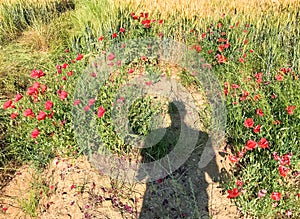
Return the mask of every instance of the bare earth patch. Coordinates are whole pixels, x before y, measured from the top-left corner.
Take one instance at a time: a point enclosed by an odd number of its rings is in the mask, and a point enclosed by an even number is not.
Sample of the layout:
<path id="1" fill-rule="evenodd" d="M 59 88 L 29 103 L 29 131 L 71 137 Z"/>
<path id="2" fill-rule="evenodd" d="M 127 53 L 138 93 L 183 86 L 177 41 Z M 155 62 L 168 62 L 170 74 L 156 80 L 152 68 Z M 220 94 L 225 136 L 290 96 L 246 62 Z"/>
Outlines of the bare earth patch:
<path id="1" fill-rule="evenodd" d="M 1 202 L 2 206 L 7 208 L 6 212 L 1 214 L 0 218 L 32 218 L 36 215 L 37 218 L 132 218 L 150 218 L 158 213 L 157 211 L 147 212 L 151 207 L 163 210 L 177 203 L 172 203 L 176 199 L 164 199 L 171 195 L 172 191 L 167 191 L 177 185 L 178 189 L 185 189 L 182 183 L 179 183 L 180 179 L 174 180 L 176 176 L 163 179 L 162 182 L 157 182 L 150 185 L 143 184 L 125 185 L 100 174 L 96 171 L 83 156 L 78 159 L 55 159 L 51 165 L 44 171 L 39 179 L 36 178 L 35 171 L 27 166 L 20 168 L 15 177 L 1 192 Z M 230 202 L 220 187 L 219 182 L 221 176 L 220 172 L 224 172 L 228 166 L 223 157 L 218 154 L 216 157 L 217 169 L 215 164 L 210 164 L 203 170 L 196 170 L 196 174 L 203 177 L 198 179 L 198 188 L 194 191 L 196 196 L 202 197 L 199 202 L 208 203 L 207 209 L 202 209 L 200 217 L 205 218 L 209 215 L 213 218 L 239 218 L 236 208 Z M 26 212 L 24 202 L 30 203 L 32 198 L 38 201 L 36 208 L 30 212 Z M 166 197 L 153 196 L 150 200 L 148 194 L 161 191 Z M 183 212 L 175 218 L 189 218 L 189 212 Z M 38 197 L 32 197 L 33 193 L 38 194 Z M 161 199 L 164 203 L 159 203 Z M 197 203 L 200 207 L 202 203 Z M 165 207 L 161 209 L 161 204 Z M 207 208 L 204 203 L 203 207 Z"/>

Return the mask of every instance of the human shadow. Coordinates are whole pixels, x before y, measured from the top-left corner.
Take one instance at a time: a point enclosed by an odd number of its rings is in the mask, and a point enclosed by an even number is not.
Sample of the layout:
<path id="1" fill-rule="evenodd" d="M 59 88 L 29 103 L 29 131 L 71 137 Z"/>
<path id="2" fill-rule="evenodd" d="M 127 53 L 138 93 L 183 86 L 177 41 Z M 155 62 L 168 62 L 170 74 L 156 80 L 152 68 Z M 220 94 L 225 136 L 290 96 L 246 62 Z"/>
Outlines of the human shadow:
<path id="1" fill-rule="evenodd" d="M 180 139 L 181 132 L 185 129 L 189 134 L 184 137 L 188 137 L 181 142 L 185 142 L 189 144 L 191 135 L 193 137 L 197 136 L 193 149 L 186 158 L 184 163 L 178 168 L 163 178 L 145 183 L 147 187 L 143 199 L 142 209 L 137 218 L 144 219 L 162 219 L 168 218 L 172 219 L 181 218 L 209 218 L 209 197 L 207 193 L 207 189 L 209 185 L 205 178 L 205 172 L 209 175 L 211 179 L 216 179 L 219 173 L 218 167 L 214 157 L 206 167 L 202 169 L 198 168 L 198 164 L 203 150 L 208 140 L 208 134 L 191 127 L 191 124 L 186 124 L 183 119 L 187 113 L 184 105 L 181 101 L 170 102 L 168 111 L 171 121 L 171 125 L 165 129 L 165 133 L 159 142 L 152 146 L 143 148 L 141 152 L 143 163 L 152 162 L 160 159 L 170 154 Z M 162 129 L 152 130 L 152 136 L 149 142 L 151 143 L 155 136 L 161 135 Z M 140 169 L 137 175 L 139 179 L 147 177 L 147 171 Z M 176 159 L 169 159 L 173 162 L 176 162 Z M 184 149 L 186 145 L 179 145 Z"/>

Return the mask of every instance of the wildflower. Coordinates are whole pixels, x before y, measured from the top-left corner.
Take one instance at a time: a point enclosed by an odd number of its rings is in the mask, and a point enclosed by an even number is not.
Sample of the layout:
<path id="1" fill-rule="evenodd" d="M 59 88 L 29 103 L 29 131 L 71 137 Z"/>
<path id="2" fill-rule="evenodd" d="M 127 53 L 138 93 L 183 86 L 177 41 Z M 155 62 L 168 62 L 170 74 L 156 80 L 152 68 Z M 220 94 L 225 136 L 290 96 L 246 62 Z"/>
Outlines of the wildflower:
<path id="1" fill-rule="evenodd" d="M 47 100 L 45 104 L 45 109 L 47 110 L 51 110 L 51 109 L 53 106 L 53 102 L 52 102 L 49 100 Z"/>
<path id="2" fill-rule="evenodd" d="M 269 146 L 268 142 L 265 138 L 261 138 L 258 143 L 259 147 L 263 149 L 268 148 L 269 148 Z"/>
<path id="3" fill-rule="evenodd" d="M 226 62 L 227 60 L 225 56 L 218 54 L 217 55 L 218 63 L 221 64 Z"/>
<path id="4" fill-rule="evenodd" d="M 100 36 L 98 39 L 99 42 L 104 40 L 104 36 Z"/>
<path id="5" fill-rule="evenodd" d="M 279 165 L 279 169 L 278 167 L 280 175 L 284 177 L 286 177 L 288 172 L 290 171 L 290 169 L 282 165 Z"/>
<path id="6" fill-rule="evenodd" d="M 113 33 L 112 36 L 113 39 L 117 37 L 117 33 Z"/>
<path id="7" fill-rule="evenodd" d="M 66 99 L 68 95 L 69 94 L 65 91 L 62 91 L 58 90 L 59 98 L 62 100 Z"/>
<path id="8" fill-rule="evenodd" d="M 85 106 L 84 109 L 85 113 L 86 112 L 90 109 L 90 106 Z"/>
<path id="9" fill-rule="evenodd" d="M 262 79 L 263 73 L 261 72 L 257 73 L 253 76 L 256 78 L 256 83 L 258 83 L 258 84 L 262 82 Z"/>
<path id="10" fill-rule="evenodd" d="M 279 74 L 275 76 L 275 79 L 278 81 L 283 81 L 283 79 L 284 79 L 282 74 Z"/>
<path id="11" fill-rule="evenodd" d="M 281 165 L 288 165 L 289 166 L 290 165 L 290 161 L 292 157 L 292 153 L 287 153 L 289 154 L 285 154 L 281 157 L 280 162 Z"/>
<path id="12" fill-rule="evenodd" d="M 145 28 L 150 28 L 151 20 L 147 19 L 146 20 L 142 20 L 141 22 L 142 26 L 143 24 Z"/>
<path id="13" fill-rule="evenodd" d="M 247 118 L 244 122 L 244 126 L 247 128 L 252 128 L 254 124 L 254 122 L 252 118 Z"/>
<path id="14" fill-rule="evenodd" d="M 114 59 L 115 59 L 115 55 L 112 53 L 108 55 L 108 60 L 111 61 Z"/>
<path id="15" fill-rule="evenodd" d="M 28 116 L 33 117 L 35 116 L 35 115 L 32 110 L 33 109 L 29 108 L 25 110 L 23 114 L 25 115 L 23 116 L 30 117 Z"/>
<path id="16" fill-rule="evenodd" d="M 234 163 L 239 161 L 239 158 L 234 155 L 231 155 L 227 158 L 229 158 L 230 162 Z"/>
<path id="17" fill-rule="evenodd" d="M 248 140 L 245 147 L 247 150 L 252 150 L 256 148 L 257 147 L 257 143 L 253 140 Z"/>
<path id="18" fill-rule="evenodd" d="M 81 100 L 74 100 L 74 101 L 73 105 L 76 106 L 80 104 L 81 102 Z"/>
<path id="19" fill-rule="evenodd" d="M 124 33 L 125 31 L 125 29 L 121 27 L 119 31 L 121 32 L 119 33 Z"/>
<path id="20" fill-rule="evenodd" d="M 14 113 L 12 113 L 10 117 L 12 118 L 10 119 L 15 119 L 18 115 L 18 113 L 16 112 Z"/>
<path id="21" fill-rule="evenodd" d="M 234 84 L 233 83 L 231 87 L 234 89 L 238 89 L 240 86 L 241 85 Z"/>
<path id="22" fill-rule="evenodd" d="M 78 54 L 78 56 L 76 58 L 77 61 L 79 61 L 83 59 L 83 55 L 82 54 Z"/>
<path id="23" fill-rule="evenodd" d="M 244 185 L 243 181 L 239 180 L 236 181 L 236 186 L 242 187 Z"/>
<path id="24" fill-rule="evenodd" d="M 9 100 L 3 104 L 3 108 L 6 109 L 12 106 L 12 100 Z"/>
<path id="25" fill-rule="evenodd" d="M 15 102 L 17 102 L 24 97 L 19 93 L 18 93 L 15 98 Z"/>
<path id="26" fill-rule="evenodd" d="M 31 96 L 33 95 L 37 95 L 38 94 L 38 90 L 34 87 L 29 87 L 27 91 L 27 94 Z"/>
<path id="27" fill-rule="evenodd" d="M 36 139 L 37 138 L 39 134 L 39 130 L 36 128 L 32 131 L 31 136 L 32 138 Z"/>
<path id="28" fill-rule="evenodd" d="M 294 110 L 295 110 L 296 106 L 288 106 L 286 109 L 288 114 L 291 115 L 292 115 Z"/>
<path id="29" fill-rule="evenodd" d="M 103 117 L 105 112 L 105 108 L 102 106 L 101 105 L 98 109 L 97 115 L 99 119 L 100 118 Z"/>
<path id="30" fill-rule="evenodd" d="M 267 192 L 267 190 L 263 189 L 259 191 L 258 194 L 258 198 L 261 198 L 265 196 Z"/>
<path id="31" fill-rule="evenodd" d="M 263 116 L 264 116 L 263 110 L 261 109 L 256 109 L 256 114 L 262 117 Z"/>
<path id="32" fill-rule="evenodd" d="M 236 198 L 239 194 L 238 188 L 234 188 L 233 190 L 228 190 L 228 192 L 227 190 L 228 194 L 227 198 Z"/>
<path id="33" fill-rule="evenodd" d="M 47 84 L 46 86 L 45 84 L 41 86 L 41 92 L 44 93 L 47 89 Z"/>
<path id="34" fill-rule="evenodd" d="M 239 62 L 243 63 L 244 65 L 245 61 L 244 58 L 239 58 Z"/>
<path id="35" fill-rule="evenodd" d="M 134 72 L 134 69 L 130 68 L 128 71 L 129 74 L 130 72 L 130 74 Z"/>
<path id="36" fill-rule="evenodd" d="M 36 69 L 32 70 L 31 75 L 32 78 L 39 78 L 46 75 L 45 74 L 42 70 L 34 70 Z"/>
<path id="37" fill-rule="evenodd" d="M 96 100 L 93 98 L 91 98 L 88 102 L 88 106 L 90 106 L 94 104 Z"/>
<path id="38" fill-rule="evenodd" d="M 41 111 L 40 111 L 37 117 L 38 120 L 41 121 L 39 120 L 44 120 L 47 116 L 47 114 L 45 112 Z"/>
<path id="39" fill-rule="evenodd" d="M 281 193 L 279 192 L 272 192 L 271 197 L 273 200 L 278 201 L 281 199 Z"/>
<path id="40" fill-rule="evenodd" d="M 253 129 L 254 133 L 259 133 L 261 128 L 261 126 L 260 125 L 256 125 Z"/>

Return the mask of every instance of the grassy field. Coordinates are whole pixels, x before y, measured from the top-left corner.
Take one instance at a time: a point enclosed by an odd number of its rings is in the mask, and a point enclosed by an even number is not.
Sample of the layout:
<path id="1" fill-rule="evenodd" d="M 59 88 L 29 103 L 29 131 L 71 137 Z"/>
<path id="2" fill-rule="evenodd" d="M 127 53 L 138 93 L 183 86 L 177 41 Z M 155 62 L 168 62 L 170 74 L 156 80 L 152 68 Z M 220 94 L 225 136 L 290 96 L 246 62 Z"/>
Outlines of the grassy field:
<path id="1" fill-rule="evenodd" d="M 218 0 L 204 1 L 180 0 L 152 1 L 151 5 L 146 1 L 117 0 L 112 2 L 104 0 L 70 1 L 27 0 L 0 1 L 0 98 L 2 107 L 0 117 L 0 164 L 3 180 L 11 171 L 11 167 L 17 164 L 32 163 L 37 167 L 45 167 L 55 156 L 78 156 L 85 152 L 85 148 L 76 142 L 72 113 L 74 102 L 74 88 L 92 58 L 109 50 L 111 45 L 136 38 L 172 39 L 185 44 L 200 57 L 204 58 L 216 76 L 223 94 L 227 110 L 226 137 L 227 150 L 226 155 L 232 163 L 232 175 L 230 180 L 224 184 L 224 189 L 245 217 L 256 218 L 300 218 L 300 212 L 300 159 L 299 145 L 300 127 L 300 85 L 299 76 L 300 68 L 299 19 L 300 1 L 270 1 Z M 116 136 L 116 130 L 108 124 L 113 124 L 111 103 L 117 98 L 115 93 L 130 79 L 131 74 L 136 75 L 140 72 L 148 72 L 154 79 L 169 71 L 168 65 L 158 60 L 146 62 L 140 60 L 127 63 L 119 69 L 117 74 L 105 82 L 109 84 L 100 90 L 92 104 L 82 103 L 79 107 L 85 107 L 87 113 L 92 105 L 98 116 L 96 121 L 98 130 L 107 149 L 121 156 L 133 157 L 142 152 L 132 150 L 128 144 Z M 138 99 L 128 116 L 136 133 L 144 136 L 148 133 L 151 116 L 162 111 L 159 104 L 150 98 Z M 179 77 L 185 87 L 203 92 L 203 86 L 193 75 L 186 72 L 183 68 L 177 67 Z M 156 148 L 151 151 L 152 158 L 159 158 L 167 152 Z M 23 96 L 20 100 L 15 100 L 17 92 Z M 209 122 L 209 113 L 201 115 Z M 209 132 L 208 124 L 205 131 Z"/>

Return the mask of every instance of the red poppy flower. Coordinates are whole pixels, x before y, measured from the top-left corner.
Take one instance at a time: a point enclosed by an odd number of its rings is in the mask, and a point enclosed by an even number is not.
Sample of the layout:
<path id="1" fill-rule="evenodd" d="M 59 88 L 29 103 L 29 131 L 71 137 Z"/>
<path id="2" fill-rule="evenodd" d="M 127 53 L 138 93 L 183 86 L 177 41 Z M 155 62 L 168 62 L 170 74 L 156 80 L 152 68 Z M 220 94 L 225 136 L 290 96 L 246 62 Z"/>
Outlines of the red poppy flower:
<path id="1" fill-rule="evenodd" d="M 115 59 L 115 55 L 112 53 L 108 55 L 108 60 L 111 61 L 114 59 Z"/>
<path id="2" fill-rule="evenodd" d="M 261 126 L 260 125 L 256 125 L 253 129 L 254 133 L 259 133 L 261 128 Z"/>
<path id="3" fill-rule="evenodd" d="M 236 181 L 236 186 L 242 187 L 244 185 L 243 181 L 239 180 Z"/>
<path id="4" fill-rule="evenodd" d="M 96 100 L 93 98 L 91 98 L 88 102 L 88 106 L 90 106 L 94 104 Z"/>
<path id="5" fill-rule="evenodd" d="M 134 72 L 134 69 L 130 68 L 128 71 L 129 74 L 130 72 L 130 74 Z"/>
<path id="6" fill-rule="evenodd" d="M 67 98 L 68 94 L 66 91 L 59 91 L 61 90 L 58 91 L 59 97 L 62 101 L 63 100 Z"/>
<path id="7" fill-rule="evenodd" d="M 117 33 L 113 33 L 112 36 L 112 38 L 116 38 L 117 37 Z"/>
<path id="8" fill-rule="evenodd" d="M 105 112 L 105 108 L 102 106 L 101 105 L 98 109 L 97 115 L 99 119 L 100 118 L 103 117 Z"/>
<path id="9" fill-rule="evenodd" d="M 238 155 L 240 158 L 244 156 L 247 151 L 245 147 L 243 150 L 238 152 Z"/>
<path id="10" fill-rule="evenodd" d="M 38 129 L 36 128 L 32 131 L 31 136 L 31 137 L 35 139 L 36 138 L 37 138 L 40 133 Z"/>
<path id="11" fill-rule="evenodd" d="M 90 105 L 89 107 L 88 105 L 84 107 L 84 111 L 86 112 L 90 109 Z"/>
<path id="12" fill-rule="evenodd" d="M 38 120 L 41 121 L 39 120 L 44 120 L 47 116 L 47 115 L 44 111 L 40 111 L 37 117 Z"/>
<path id="13" fill-rule="evenodd" d="M 82 102 L 79 100 L 74 100 L 74 101 L 73 105 L 76 106 L 80 104 Z"/>
<path id="14" fill-rule="evenodd" d="M 243 63 L 244 65 L 245 61 L 244 58 L 239 58 L 239 62 Z"/>
<path id="15" fill-rule="evenodd" d="M 218 63 L 221 64 L 226 62 L 227 60 L 225 56 L 218 54 L 217 55 Z"/>
<path id="16" fill-rule="evenodd" d="M 32 70 L 31 75 L 32 78 L 39 78 L 46 75 L 45 74 L 42 70 L 34 70 L 36 69 Z"/>
<path id="17" fill-rule="evenodd" d="M 197 52 L 201 52 L 202 49 L 200 45 L 196 45 L 195 48 L 195 49 Z"/>
<path id="18" fill-rule="evenodd" d="M 159 24 L 163 24 L 164 22 L 164 20 L 159 20 L 158 22 Z"/>
<path id="19" fill-rule="evenodd" d="M 104 36 L 100 36 L 98 39 L 99 42 L 104 40 Z"/>
<path id="20" fill-rule="evenodd" d="M 44 93 L 47 89 L 47 85 L 45 84 L 41 86 L 41 92 Z"/>
<path id="21" fill-rule="evenodd" d="M 12 113 L 10 117 L 12 118 L 10 119 L 15 119 L 18 115 L 18 113 L 16 112 L 14 113 Z"/>
<path id="22" fill-rule="evenodd" d="M 238 188 L 234 188 L 233 190 L 228 190 L 228 192 L 227 190 L 228 194 L 227 198 L 236 198 L 239 194 Z"/>
<path id="23" fill-rule="evenodd" d="M 78 54 L 78 56 L 76 58 L 77 61 L 79 61 L 83 59 L 83 55 L 82 54 Z"/>
<path id="24" fill-rule="evenodd" d="M 227 158 L 229 158 L 230 162 L 234 163 L 239 161 L 239 158 L 238 157 L 234 155 L 231 155 Z"/>
<path id="25" fill-rule="evenodd" d="M 273 200 L 278 201 L 281 199 L 281 193 L 277 192 L 272 192 L 271 197 Z"/>
<path id="26" fill-rule="evenodd" d="M 125 28 L 123 28 L 121 27 L 119 31 L 121 32 L 119 33 L 124 33 L 125 32 Z"/>
<path id="27" fill-rule="evenodd" d="M 258 95 L 255 95 L 253 99 L 256 101 L 261 97 L 260 94 L 256 94 Z"/>
<path id="28" fill-rule="evenodd" d="M 10 100 L 6 101 L 3 105 L 3 108 L 6 109 L 12 106 L 12 100 Z"/>
<path id="29" fill-rule="evenodd" d="M 17 102 L 24 97 L 19 93 L 18 93 L 15 98 L 15 102 Z"/>
<path id="30" fill-rule="evenodd" d="M 65 62 L 61 67 L 61 68 L 66 69 L 68 66 L 67 62 L 66 64 Z"/>
<path id="31" fill-rule="evenodd" d="M 37 95 L 38 94 L 38 90 L 37 89 L 33 87 L 29 87 L 27 91 L 27 94 L 31 96 L 33 95 Z"/>
<path id="32" fill-rule="evenodd" d="M 287 153 L 289 154 L 285 154 L 281 157 L 280 164 L 283 165 L 288 165 L 289 166 L 290 165 L 290 161 L 292 157 L 292 153 Z"/>
<path id="33" fill-rule="evenodd" d="M 279 74 L 275 76 L 275 79 L 278 81 L 283 81 L 284 78 L 282 74 Z"/>
<path id="34" fill-rule="evenodd" d="M 64 76 L 63 75 L 62 80 L 66 81 L 68 79 L 66 78 L 68 77 Z"/>
<path id="35" fill-rule="evenodd" d="M 269 144 L 267 140 L 265 138 L 261 138 L 258 143 L 259 147 L 263 149 L 268 148 L 269 148 Z"/>
<path id="36" fill-rule="evenodd" d="M 231 87 L 234 89 L 236 89 L 240 88 L 240 85 L 234 84 L 233 83 Z"/>
<path id="37" fill-rule="evenodd" d="M 67 74 L 68 76 L 72 76 L 73 75 L 73 71 L 69 71 Z"/>
<path id="38" fill-rule="evenodd" d="M 254 122 L 252 118 L 247 118 L 244 122 L 244 126 L 247 128 L 252 128 L 254 126 Z"/>
<path id="39" fill-rule="evenodd" d="M 290 171 L 290 169 L 282 165 L 279 165 L 279 169 L 278 167 L 280 175 L 284 177 L 286 177 L 288 172 Z"/>
<path id="40" fill-rule="evenodd" d="M 263 116 L 264 116 L 263 110 L 261 109 L 256 109 L 256 114 L 262 117 Z"/>
<path id="41" fill-rule="evenodd" d="M 47 100 L 45 104 L 45 109 L 47 110 L 51 110 L 52 106 L 53 108 L 53 103 L 49 100 Z"/>
<path id="42" fill-rule="evenodd" d="M 33 109 L 29 108 L 25 110 L 23 114 L 25 115 L 23 116 L 30 117 L 28 116 L 34 117 L 35 115 L 32 110 Z"/>
<path id="43" fill-rule="evenodd" d="M 35 82 L 32 87 L 38 89 L 40 88 L 40 83 L 39 82 Z"/>
<path id="44" fill-rule="evenodd" d="M 295 110 L 296 106 L 288 106 L 286 109 L 288 114 L 291 115 L 292 115 L 294 110 Z"/>
<path id="45" fill-rule="evenodd" d="M 248 140 L 246 146 L 244 147 L 248 150 L 252 150 L 256 148 L 257 147 L 257 143 L 253 140 Z"/>

